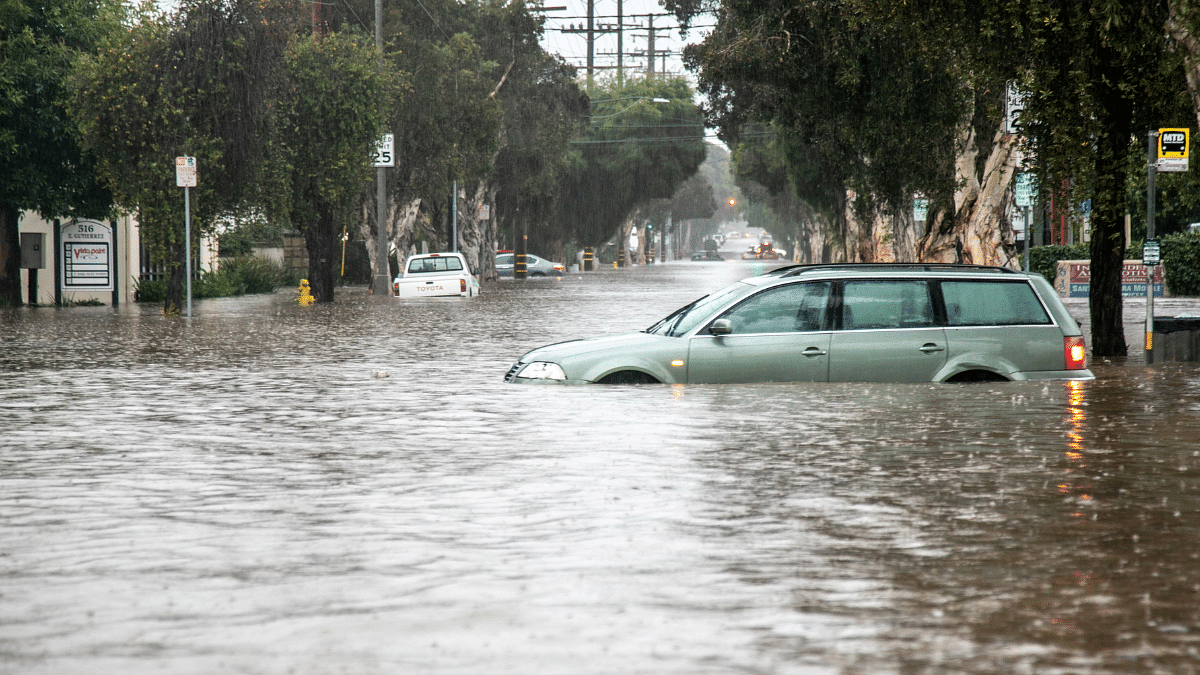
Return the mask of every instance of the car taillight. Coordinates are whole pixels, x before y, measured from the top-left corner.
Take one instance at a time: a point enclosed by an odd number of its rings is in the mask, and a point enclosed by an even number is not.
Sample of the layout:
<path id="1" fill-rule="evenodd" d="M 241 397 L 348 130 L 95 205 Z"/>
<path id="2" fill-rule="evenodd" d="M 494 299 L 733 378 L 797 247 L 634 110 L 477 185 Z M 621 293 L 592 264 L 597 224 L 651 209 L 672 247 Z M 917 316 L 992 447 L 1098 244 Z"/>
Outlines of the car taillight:
<path id="1" fill-rule="evenodd" d="M 467 292 L 467 283 L 465 279 L 460 279 L 460 292 L 463 293 Z"/>
<path id="2" fill-rule="evenodd" d="M 396 281 L 393 285 L 393 292 L 394 296 L 398 296 L 399 294 L 399 285 Z"/>
<path id="3" fill-rule="evenodd" d="M 1066 368 L 1068 370 L 1081 370 L 1086 368 L 1087 361 L 1086 356 L 1086 349 L 1082 337 L 1064 337 L 1064 353 Z"/>

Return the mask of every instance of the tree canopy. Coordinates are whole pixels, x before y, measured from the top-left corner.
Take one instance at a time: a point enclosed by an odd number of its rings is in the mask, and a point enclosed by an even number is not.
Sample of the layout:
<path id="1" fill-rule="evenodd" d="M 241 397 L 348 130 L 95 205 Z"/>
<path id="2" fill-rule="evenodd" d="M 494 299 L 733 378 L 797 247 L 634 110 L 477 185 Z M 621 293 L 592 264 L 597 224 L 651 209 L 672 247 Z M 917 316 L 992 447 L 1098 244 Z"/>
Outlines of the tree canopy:
<path id="1" fill-rule="evenodd" d="M 670 199 L 679 187 L 698 170 L 707 153 L 701 113 L 692 102 L 692 91 L 685 81 L 678 79 L 649 79 L 620 86 L 600 86 L 592 90 L 591 129 L 575 142 L 577 153 L 572 170 L 561 182 L 558 207 L 558 220 L 582 246 L 596 246 L 610 239 L 624 219 L 640 205 L 654 199 Z"/>
<path id="2" fill-rule="evenodd" d="M 66 107 L 69 96 L 67 81 L 75 55 L 92 51 L 108 32 L 119 29 L 123 9 L 119 2 L 107 0 L 0 0 L 0 174 L 5 178 L 0 181 L 0 306 L 21 304 L 18 220 L 23 210 L 36 210 L 47 218 L 62 216 L 104 217 L 109 211 L 112 197 L 96 177 L 94 156 L 80 150 L 79 135 Z"/>

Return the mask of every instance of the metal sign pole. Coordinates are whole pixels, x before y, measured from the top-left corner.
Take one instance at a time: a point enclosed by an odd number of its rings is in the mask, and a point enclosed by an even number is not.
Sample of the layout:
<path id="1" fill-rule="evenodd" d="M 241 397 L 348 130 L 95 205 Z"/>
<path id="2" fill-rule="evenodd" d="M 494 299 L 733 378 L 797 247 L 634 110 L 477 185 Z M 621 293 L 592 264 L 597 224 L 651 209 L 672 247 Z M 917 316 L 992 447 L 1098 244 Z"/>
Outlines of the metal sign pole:
<path id="1" fill-rule="evenodd" d="M 191 318 L 192 312 L 192 279 L 191 256 L 190 231 L 190 188 L 184 186 L 185 196 L 185 260 L 187 301 L 186 310 L 186 316 Z"/>

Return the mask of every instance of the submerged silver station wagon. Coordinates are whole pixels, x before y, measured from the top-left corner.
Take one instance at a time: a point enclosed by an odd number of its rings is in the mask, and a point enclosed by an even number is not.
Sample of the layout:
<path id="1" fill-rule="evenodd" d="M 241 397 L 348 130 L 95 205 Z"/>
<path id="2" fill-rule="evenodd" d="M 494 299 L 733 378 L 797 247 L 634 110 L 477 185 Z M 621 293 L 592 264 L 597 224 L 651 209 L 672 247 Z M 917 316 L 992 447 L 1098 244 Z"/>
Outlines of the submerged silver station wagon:
<path id="1" fill-rule="evenodd" d="M 504 377 L 511 383 L 603 383 L 607 384 L 788 382 L 793 381 L 954 382 L 1091 379 L 1082 332 L 1043 276 L 997 267 L 933 264 L 831 264 L 786 266 L 761 276 L 748 278 L 688 304 L 639 333 L 577 340 L 536 348 L 520 358 Z"/>

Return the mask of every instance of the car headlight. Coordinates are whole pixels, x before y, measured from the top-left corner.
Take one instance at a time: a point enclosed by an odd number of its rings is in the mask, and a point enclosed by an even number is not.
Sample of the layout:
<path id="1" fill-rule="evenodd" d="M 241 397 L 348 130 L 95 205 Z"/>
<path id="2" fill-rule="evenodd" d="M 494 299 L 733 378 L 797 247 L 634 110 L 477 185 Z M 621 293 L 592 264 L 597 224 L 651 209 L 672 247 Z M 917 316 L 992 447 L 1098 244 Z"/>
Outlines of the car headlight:
<path id="1" fill-rule="evenodd" d="M 558 364 L 547 362 L 540 362 L 536 361 L 528 364 L 521 369 L 516 375 L 516 377 L 527 379 L 567 380 L 564 370 Z"/>

